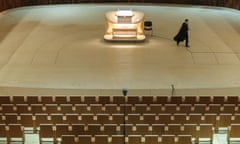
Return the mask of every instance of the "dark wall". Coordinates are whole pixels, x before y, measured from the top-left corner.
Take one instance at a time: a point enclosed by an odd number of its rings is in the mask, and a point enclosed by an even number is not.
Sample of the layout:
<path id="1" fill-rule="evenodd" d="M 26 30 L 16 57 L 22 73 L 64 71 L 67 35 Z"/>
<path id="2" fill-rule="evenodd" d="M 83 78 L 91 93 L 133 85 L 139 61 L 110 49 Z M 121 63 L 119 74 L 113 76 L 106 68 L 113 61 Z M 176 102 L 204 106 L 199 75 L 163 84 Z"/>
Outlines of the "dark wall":
<path id="1" fill-rule="evenodd" d="M 240 0 L 0 0 L 0 11 L 3 11 L 7 9 L 19 7 L 23 6 L 36 5 L 58 4 L 62 4 L 79 3 L 95 3 L 112 2 L 116 2 L 127 3 L 125 2 L 134 3 L 166 3 L 185 4 L 201 5 L 220 6 L 229 7 L 231 8 L 240 9 Z"/>

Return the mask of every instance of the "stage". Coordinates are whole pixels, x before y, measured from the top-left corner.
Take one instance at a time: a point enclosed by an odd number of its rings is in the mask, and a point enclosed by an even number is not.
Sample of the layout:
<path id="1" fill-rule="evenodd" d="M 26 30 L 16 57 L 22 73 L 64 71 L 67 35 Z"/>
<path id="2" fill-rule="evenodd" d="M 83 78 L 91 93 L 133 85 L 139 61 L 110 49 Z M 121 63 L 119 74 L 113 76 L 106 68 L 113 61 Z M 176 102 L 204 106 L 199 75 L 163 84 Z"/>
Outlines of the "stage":
<path id="1" fill-rule="evenodd" d="M 226 8 L 183 5 L 120 4 L 78 4 L 74 5 L 58 5 L 46 6 L 24 7 L 10 10 L 0 13 L 0 94 L 10 94 L 14 95 L 29 94 L 97 94 L 102 95 L 113 94 L 121 94 L 121 88 L 128 88 L 131 95 L 131 88 L 137 91 L 132 94 L 153 95 L 172 94 L 172 84 L 175 88 L 174 95 L 197 95 L 240 94 L 240 17 L 240 12 L 236 10 Z M 145 16 L 145 20 L 151 20 L 153 23 L 153 36 L 146 33 L 146 40 L 143 42 L 106 42 L 103 38 L 105 31 L 105 21 L 104 16 L 106 12 L 118 9 L 142 11 Z M 185 48 L 182 42 L 178 47 L 173 39 L 185 18 L 189 18 L 190 36 L 189 43 L 191 48 Z"/>

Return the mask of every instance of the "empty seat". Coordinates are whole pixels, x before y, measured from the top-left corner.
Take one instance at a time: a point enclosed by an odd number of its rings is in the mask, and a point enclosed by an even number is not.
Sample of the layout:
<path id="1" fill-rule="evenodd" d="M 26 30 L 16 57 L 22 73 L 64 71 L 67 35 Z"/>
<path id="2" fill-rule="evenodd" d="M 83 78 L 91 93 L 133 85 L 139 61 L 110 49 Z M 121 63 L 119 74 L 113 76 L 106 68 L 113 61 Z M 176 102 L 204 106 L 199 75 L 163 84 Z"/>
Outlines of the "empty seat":
<path id="1" fill-rule="evenodd" d="M 112 135 L 111 139 L 111 143 L 114 144 L 124 144 L 125 142 L 125 136 L 123 135 Z"/>
<path id="2" fill-rule="evenodd" d="M 21 113 L 33 113 L 31 111 L 31 107 L 27 104 L 16 104 L 16 113 L 20 114 Z"/>
<path id="3" fill-rule="evenodd" d="M 173 114 L 177 112 L 178 111 L 177 108 L 178 108 L 177 104 L 165 104 L 164 107 L 164 109 L 162 109 L 162 112 L 166 113 L 170 113 Z"/>
<path id="4" fill-rule="evenodd" d="M 184 113 L 178 113 L 171 115 L 173 116 L 173 120 L 168 123 L 177 124 L 181 124 L 188 123 L 185 121 L 187 121 L 186 117 L 187 119 L 187 115 Z"/>
<path id="5" fill-rule="evenodd" d="M 2 104 L 1 107 L 0 112 L 3 113 L 13 113 L 17 112 L 16 106 L 12 104 Z"/>
<path id="6" fill-rule="evenodd" d="M 209 104 L 206 110 L 206 113 L 217 113 L 217 114 L 221 113 L 221 104 Z"/>
<path id="7" fill-rule="evenodd" d="M 224 104 L 227 100 L 228 99 L 224 96 L 213 96 L 213 98 L 212 103 L 215 104 Z"/>
<path id="8" fill-rule="evenodd" d="M 158 135 L 144 135 L 145 143 L 146 144 L 157 144 L 159 142 L 159 138 Z"/>
<path id="9" fill-rule="evenodd" d="M 20 119 L 17 113 L 6 113 L 5 116 L 5 123 L 8 124 L 15 124 L 19 123 L 19 119 Z"/>
<path id="10" fill-rule="evenodd" d="M 189 124 L 194 124 L 192 123 L 199 124 L 204 122 L 202 116 L 202 114 L 198 113 L 191 113 L 186 117 L 186 121 L 185 122 Z"/>
<path id="11" fill-rule="evenodd" d="M 212 103 L 212 101 L 213 97 L 211 96 L 199 96 L 198 103 L 201 104 L 208 104 Z"/>
<path id="12" fill-rule="evenodd" d="M 92 136 L 90 135 L 78 135 L 79 142 L 85 144 L 92 144 Z"/>
<path id="13" fill-rule="evenodd" d="M 204 114 L 206 111 L 207 105 L 205 104 L 194 104 L 194 108 L 193 113 L 199 113 Z"/>
<path id="14" fill-rule="evenodd" d="M 126 103 L 126 99 L 125 101 L 126 97 L 122 96 L 113 96 L 113 104 L 125 104 Z"/>
<path id="15" fill-rule="evenodd" d="M 104 127 L 104 131 L 103 129 L 104 134 L 109 135 L 117 135 L 117 124 L 105 124 L 103 125 Z"/>
<path id="16" fill-rule="evenodd" d="M 55 102 L 55 100 L 53 96 L 43 96 L 39 97 L 41 98 L 41 103 L 44 104 L 54 104 Z"/>
<path id="17" fill-rule="evenodd" d="M 225 103 L 232 104 L 238 104 L 239 102 L 239 96 L 227 96 L 227 99 Z"/>
<path id="18" fill-rule="evenodd" d="M 120 129 L 119 130 L 120 134 L 126 135 L 130 135 L 135 133 L 136 129 L 135 130 L 133 124 L 120 124 L 120 128 L 119 126 Z"/>
<path id="19" fill-rule="evenodd" d="M 85 133 L 85 125 L 83 124 L 72 124 L 71 126 L 71 130 L 72 134 L 77 135 L 75 136 L 80 135 L 84 135 Z"/>
<path id="20" fill-rule="evenodd" d="M 232 114 L 226 113 L 221 113 L 217 116 L 216 121 L 216 127 L 219 131 L 221 128 L 227 128 L 231 125 L 232 121 Z"/>
<path id="21" fill-rule="evenodd" d="M 175 143 L 180 144 L 192 144 L 192 135 L 178 135 L 177 138 L 177 142 Z"/>
<path id="22" fill-rule="evenodd" d="M 69 100 L 70 98 L 70 103 L 73 104 L 80 104 L 84 103 L 83 98 L 80 96 L 70 96 Z"/>
<path id="23" fill-rule="evenodd" d="M 238 113 L 237 113 L 233 115 L 232 120 L 233 125 L 235 123 L 236 124 L 240 123 L 240 114 Z"/>
<path id="24" fill-rule="evenodd" d="M 31 104 L 31 111 L 33 114 L 38 113 L 46 113 L 46 110 L 43 104 Z"/>
<path id="25" fill-rule="evenodd" d="M 60 112 L 64 114 L 69 113 L 75 113 L 75 112 L 74 108 L 72 104 L 60 104 Z"/>
<path id="26" fill-rule="evenodd" d="M 95 135 L 94 139 L 95 137 L 95 142 L 93 143 L 98 144 L 107 144 L 108 142 L 108 135 Z"/>
<path id="27" fill-rule="evenodd" d="M 228 139 L 228 143 L 240 143 L 240 124 L 231 124 L 229 128 Z"/>
<path id="28" fill-rule="evenodd" d="M 151 124 L 155 124 L 159 123 L 157 120 L 158 116 L 156 114 L 146 113 L 142 115 L 143 117 L 142 123 Z"/>
<path id="29" fill-rule="evenodd" d="M 22 113 L 21 112 L 20 117 L 19 123 L 23 126 L 24 126 L 24 128 L 32 129 L 33 131 L 34 125 L 34 116 L 32 114 L 28 113 Z"/>
<path id="30" fill-rule="evenodd" d="M 165 125 L 163 124 L 152 124 L 152 129 L 151 133 L 154 135 L 163 134 L 165 130 L 164 129 Z"/>
<path id="31" fill-rule="evenodd" d="M 197 128 L 197 124 L 184 124 L 183 130 L 183 134 L 188 134 L 186 135 L 190 134 L 194 137 L 197 137 L 197 131 L 196 133 Z"/>
<path id="32" fill-rule="evenodd" d="M 27 99 L 25 96 L 13 96 L 12 99 L 13 99 L 12 102 L 14 104 L 22 104 L 26 103 Z"/>
<path id="33" fill-rule="evenodd" d="M 36 113 L 35 115 L 35 119 L 34 124 L 35 122 L 35 127 L 39 127 L 40 124 L 51 124 L 52 123 L 50 115 L 49 117 L 48 114 L 40 113 Z"/>
<path id="34" fill-rule="evenodd" d="M 62 135 L 61 138 L 61 144 L 76 144 L 75 139 L 75 135 Z"/>
<path id="35" fill-rule="evenodd" d="M 202 122 L 200 123 L 207 124 L 212 124 L 214 127 L 216 124 L 216 119 L 218 114 L 214 113 L 210 113 L 210 114 L 207 113 L 203 115 L 202 118 Z"/>
<path id="36" fill-rule="evenodd" d="M 149 113 L 153 113 L 157 114 L 161 113 L 163 105 L 161 104 L 150 104 L 149 106 L 150 108 Z"/>
<path id="37" fill-rule="evenodd" d="M 228 113 L 232 114 L 237 113 L 235 112 L 239 109 L 238 108 L 235 104 L 224 104 L 221 110 L 221 113 Z"/>
<path id="38" fill-rule="evenodd" d="M 180 104 L 179 107 L 179 113 L 184 113 L 188 114 L 194 112 L 192 111 L 193 107 L 192 104 Z"/>
<path id="39" fill-rule="evenodd" d="M 24 144 L 25 139 L 24 138 L 24 130 L 22 125 L 20 124 L 8 124 L 8 128 L 9 128 L 8 132 L 8 136 L 10 143 L 18 142 L 22 142 L 20 143 Z"/>
<path id="40" fill-rule="evenodd" d="M 98 103 L 101 104 L 105 105 L 106 104 L 110 104 L 111 102 L 111 100 L 110 96 L 99 96 L 98 99 Z"/>
<path id="41" fill-rule="evenodd" d="M 10 96 L 0 96 L 0 101 L 1 103 L 0 104 L 9 104 L 13 102 L 10 100 Z"/>
<path id="42" fill-rule="evenodd" d="M 149 108 L 147 104 L 136 104 L 135 103 L 133 112 L 136 113 L 137 113 L 141 114 L 148 113 L 150 109 L 150 106 Z"/>
<path id="43" fill-rule="evenodd" d="M 192 105 L 197 103 L 198 99 L 198 97 L 196 96 L 185 96 L 184 99 L 183 103 L 187 104 L 191 104 Z"/>
<path id="44" fill-rule="evenodd" d="M 104 106 L 101 104 L 90 104 L 89 107 L 89 113 L 97 114 L 100 113 L 104 113 Z"/>
<path id="45" fill-rule="evenodd" d="M 0 136 L 1 142 L 7 143 L 7 139 L 8 133 L 6 127 L 6 125 L 5 124 L 1 124 L 0 122 Z"/>
<path id="46" fill-rule="evenodd" d="M 152 21 L 144 21 L 144 30 L 147 31 L 151 31 L 151 35 L 153 35 L 153 29 L 152 24 L 153 26 Z"/>
<path id="47" fill-rule="evenodd" d="M 159 117 L 157 121 L 159 122 L 157 123 L 164 124 L 173 123 L 170 121 L 174 120 L 170 118 L 172 117 L 171 114 L 166 114 L 168 113 L 164 114 L 158 114 L 158 118 Z"/>
<path id="48" fill-rule="evenodd" d="M 130 104 L 140 104 L 142 100 L 141 101 L 141 97 L 137 96 L 128 96 L 126 97 L 127 99 L 127 103 Z"/>
<path id="49" fill-rule="evenodd" d="M 175 135 L 161 135 L 160 139 L 161 137 L 161 139 L 159 143 L 160 144 L 174 144 L 175 142 L 175 138 L 176 140 Z"/>
<path id="50" fill-rule="evenodd" d="M 121 112 L 119 107 L 119 109 L 118 110 L 118 105 L 116 104 L 105 104 L 105 113 L 112 114 L 116 113 L 114 114 L 119 113 Z"/>
<path id="51" fill-rule="evenodd" d="M 28 96 L 26 97 L 27 99 L 26 103 L 31 104 L 40 104 L 41 103 L 40 98 L 41 97 L 35 96 Z"/>
<path id="52" fill-rule="evenodd" d="M 113 124 L 123 124 L 125 120 L 125 118 L 124 114 L 112 114 L 111 119 L 110 117 L 110 122 Z"/>
<path id="53" fill-rule="evenodd" d="M 171 135 L 175 135 L 182 134 L 181 124 L 169 124 L 165 126 L 164 129 L 164 134 Z"/>
<path id="54" fill-rule="evenodd" d="M 156 104 L 163 104 L 170 103 L 170 97 L 168 96 L 157 96 L 156 99 Z"/>
<path id="55" fill-rule="evenodd" d="M 177 104 L 178 105 L 183 103 L 184 97 L 180 96 L 173 96 L 169 98 L 172 100 L 170 100 L 172 104 Z"/>
<path id="56" fill-rule="evenodd" d="M 126 123 L 130 124 L 141 123 L 140 120 L 140 114 L 129 114 L 127 115 L 127 119 Z"/>
<path id="57" fill-rule="evenodd" d="M 62 135 L 72 135 L 73 134 L 72 131 L 69 131 L 69 125 L 67 124 L 58 124 L 54 125 L 56 126 L 56 133 L 55 131 L 56 138 L 57 140 L 61 138 Z"/>
<path id="58" fill-rule="evenodd" d="M 88 124 L 87 126 L 87 130 L 85 130 L 85 134 L 90 135 L 102 134 L 101 133 L 101 124 Z"/>
<path id="59" fill-rule="evenodd" d="M 59 105 L 62 104 L 66 104 L 70 103 L 70 98 L 67 96 L 55 96 L 55 103 Z"/>
<path id="60" fill-rule="evenodd" d="M 81 121 L 78 122 L 85 124 L 90 124 L 88 123 L 92 124 L 90 123 L 96 123 L 96 120 L 94 118 L 94 114 L 88 113 L 84 113 L 86 114 L 81 114 Z"/>
<path id="61" fill-rule="evenodd" d="M 87 104 L 97 104 L 98 102 L 96 98 L 96 96 L 84 96 L 84 103 Z"/>
<path id="62" fill-rule="evenodd" d="M 46 104 L 44 107 L 47 109 L 45 110 L 47 114 L 48 112 L 48 114 L 55 113 L 60 113 L 61 111 L 59 110 L 61 110 L 59 106 L 56 104 Z"/>
<path id="63" fill-rule="evenodd" d="M 96 116 L 97 120 L 96 118 L 96 123 L 103 124 L 111 123 L 109 122 L 110 120 L 109 119 L 110 115 L 108 114 L 97 114 Z"/>
<path id="64" fill-rule="evenodd" d="M 131 144 L 138 144 L 142 143 L 142 136 L 140 135 L 128 135 L 128 143 Z"/>
<path id="65" fill-rule="evenodd" d="M 154 102 L 154 97 L 152 96 L 142 96 L 142 104 L 147 104 L 147 105 L 155 103 Z"/>
<path id="66" fill-rule="evenodd" d="M 54 128 L 52 124 L 40 124 L 40 129 L 39 136 L 40 144 L 42 144 L 44 142 L 49 142 L 53 143 L 55 138 L 55 132 Z"/>
<path id="67" fill-rule="evenodd" d="M 60 124 L 67 123 L 67 122 L 64 118 L 63 114 L 57 113 L 53 113 L 51 114 L 50 115 L 51 119 L 51 123 L 54 124 Z"/>
<path id="68" fill-rule="evenodd" d="M 213 137 L 213 125 L 211 124 L 199 124 L 199 126 L 197 126 L 197 139 L 199 143 L 202 142 L 207 142 L 212 143 Z"/>
<path id="69" fill-rule="evenodd" d="M 77 124 L 81 122 L 81 116 L 79 114 L 75 114 L 67 113 L 66 115 L 65 113 L 66 121 L 67 123 L 72 124 L 74 123 Z"/>
<path id="70" fill-rule="evenodd" d="M 134 133 L 134 134 L 138 135 L 142 135 L 151 134 L 151 132 L 149 130 L 149 124 L 136 124 L 136 129 Z"/>
<path id="71" fill-rule="evenodd" d="M 90 112 L 86 109 L 88 108 L 87 104 L 75 104 L 74 108 L 76 113 L 82 114 L 83 113 L 88 113 Z"/>

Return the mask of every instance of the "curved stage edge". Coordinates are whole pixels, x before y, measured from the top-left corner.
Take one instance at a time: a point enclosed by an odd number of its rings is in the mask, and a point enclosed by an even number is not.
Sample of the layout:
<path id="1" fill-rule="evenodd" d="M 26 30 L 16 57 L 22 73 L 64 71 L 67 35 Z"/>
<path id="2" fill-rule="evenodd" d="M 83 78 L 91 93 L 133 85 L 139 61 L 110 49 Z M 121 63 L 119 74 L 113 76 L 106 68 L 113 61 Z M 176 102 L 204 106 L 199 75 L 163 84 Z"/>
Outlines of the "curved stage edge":
<path id="1" fill-rule="evenodd" d="M 30 93 L 33 91 L 43 93 L 62 94 L 80 92 L 87 95 L 88 89 L 97 94 L 104 94 L 108 93 L 117 94 L 122 87 L 126 87 L 134 91 L 133 94 L 143 91 L 144 94 L 152 94 L 159 93 L 166 94 L 171 94 L 171 85 L 175 85 L 176 95 L 184 92 L 191 94 L 215 93 L 217 94 L 226 92 L 231 93 L 237 93 L 240 79 L 239 72 L 240 58 L 240 50 L 239 46 L 240 36 L 238 28 L 240 21 L 240 15 L 239 11 L 226 8 L 173 5 L 144 6 L 140 5 L 108 4 L 80 4 L 78 5 L 63 5 L 45 6 L 25 7 L 9 10 L 0 15 L 1 24 L 0 29 L 2 33 L 0 37 L 0 62 L 1 66 L 0 75 L 0 82 L 1 90 L 6 93 Z M 104 14 L 110 10 L 115 10 L 119 7 L 143 11 L 147 19 L 153 20 L 154 36 L 147 35 L 146 41 L 139 43 L 106 43 L 103 39 L 105 28 Z M 181 24 L 187 16 L 190 20 L 190 48 L 186 49 L 182 43 L 178 48 L 172 38 L 178 30 Z"/>

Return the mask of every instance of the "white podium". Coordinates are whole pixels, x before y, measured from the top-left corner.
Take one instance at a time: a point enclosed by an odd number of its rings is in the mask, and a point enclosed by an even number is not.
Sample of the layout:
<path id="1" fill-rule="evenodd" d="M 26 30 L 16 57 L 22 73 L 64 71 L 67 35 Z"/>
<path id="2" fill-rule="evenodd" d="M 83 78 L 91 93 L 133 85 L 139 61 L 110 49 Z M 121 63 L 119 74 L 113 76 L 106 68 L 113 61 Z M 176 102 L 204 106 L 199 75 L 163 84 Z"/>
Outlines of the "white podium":
<path id="1" fill-rule="evenodd" d="M 145 40 L 144 29 L 143 30 L 144 24 L 144 15 L 142 12 L 127 10 L 119 10 L 117 11 L 113 11 L 107 12 L 105 16 L 106 22 L 106 31 L 104 37 L 105 40 L 112 41 L 141 41 Z"/>

